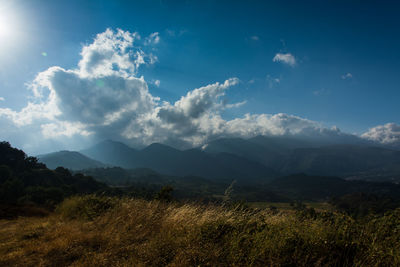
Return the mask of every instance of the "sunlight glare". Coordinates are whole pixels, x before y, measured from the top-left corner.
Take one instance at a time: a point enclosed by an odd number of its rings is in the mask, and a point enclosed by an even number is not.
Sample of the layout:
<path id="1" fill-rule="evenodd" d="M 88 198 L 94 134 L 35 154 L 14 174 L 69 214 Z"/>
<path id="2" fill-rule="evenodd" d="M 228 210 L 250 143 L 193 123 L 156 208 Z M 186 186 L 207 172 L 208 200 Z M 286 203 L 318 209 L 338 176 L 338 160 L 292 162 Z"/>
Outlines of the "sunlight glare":
<path id="1" fill-rule="evenodd" d="M 19 17 L 17 10 L 14 5 L 10 4 L 15 2 L 9 2 L 0 0 L 0 44 L 4 49 L 5 44 L 7 46 L 13 45 L 18 38 L 18 31 L 20 23 L 19 22 Z"/>
<path id="2" fill-rule="evenodd" d="M 4 17 L 0 17 L 0 38 L 3 38 L 9 36 L 11 32 L 10 27 L 10 25 L 7 25 L 6 19 Z"/>

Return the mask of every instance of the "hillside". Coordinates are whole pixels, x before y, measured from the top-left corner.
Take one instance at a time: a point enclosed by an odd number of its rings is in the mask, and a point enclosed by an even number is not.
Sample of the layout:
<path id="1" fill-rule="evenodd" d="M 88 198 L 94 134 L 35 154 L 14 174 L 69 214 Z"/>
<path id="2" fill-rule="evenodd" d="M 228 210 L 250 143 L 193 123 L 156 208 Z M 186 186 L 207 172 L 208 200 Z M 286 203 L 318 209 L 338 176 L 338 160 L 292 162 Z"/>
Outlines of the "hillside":
<path id="1" fill-rule="evenodd" d="M 132 168 L 132 158 L 135 154 L 136 150 L 120 142 L 110 140 L 106 140 L 102 142 L 95 145 L 91 147 L 80 151 L 80 153 L 98 161 L 112 165 L 121 167 L 126 168 Z"/>
<path id="2" fill-rule="evenodd" d="M 80 174 L 73 174 L 68 170 L 61 167 L 54 170 L 48 169 L 44 164 L 39 162 L 36 158 L 27 156 L 23 151 L 12 147 L 8 142 L 0 142 L 0 205 L 12 205 L 36 204 L 51 207 L 63 200 L 65 197 L 77 194 L 85 194 L 105 191 L 109 188 L 104 184 L 96 181 L 91 177 Z M 0 213 L 0 217 L 11 215 L 6 213 L 4 206 L 2 206 Z"/>
<path id="3" fill-rule="evenodd" d="M 384 182 L 351 181 L 345 180 L 339 177 L 317 176 L 302 174 L 296 174 L 287 176 L 276 178 L 265 186 L 275 193 L 286 197 L 293 200 L 308 201 L 327 201 L 333 198 L 349 194 L 362 193 L 390 197 L 397 200 L 400 200 L 400 185 Z"/>
<path id="4" fill-rule="evenodd" d="M 106 165 L 98 161 L 92 159 L 78 152 L 70 151 L 61 151 L 37 156 L 38 160 L 46 165 L 49 169 L 55 169 L 60 166 L 72 170 L 79 170 L 93 168 L 97 168 L 106 167 Z"/>
<path id="5" fill-rule="evenodd" d="M 305 208 L 299 210 L 281 211 L 274 209 L 249 209 L 209 205 L 170 203 L 132 199 L 121 199 L 87 196 L 65 200 L 58 208 L 57 212 L 48 217 L 40 218 L 21 218 L 9 221 L 0 221 L 0 234 L 2 242 L 0 253 L 0 266 L 7 266 L 129 266 L 400 266 L 400 235 L 398 228 L 400 221 L 400 210 L 395 210 L 369 220 L 355 220 L 347 215 Z"/>
<path id="6" fill-rule="evenodd" d="M 398 166 L 400 166 L 400 151 L 376 147 L 348 145 L 335 145 L 316 148 L 300 148 L 293 150 L 288 159 L 282 165 L 280 169 L 281 173 L 295 173 L 302 172 L 317 175 L 334 175 L 343 177 L 368 175 L 370 173 L 374 173 L 382 175 L 398 175 L 400 170 Z"/>

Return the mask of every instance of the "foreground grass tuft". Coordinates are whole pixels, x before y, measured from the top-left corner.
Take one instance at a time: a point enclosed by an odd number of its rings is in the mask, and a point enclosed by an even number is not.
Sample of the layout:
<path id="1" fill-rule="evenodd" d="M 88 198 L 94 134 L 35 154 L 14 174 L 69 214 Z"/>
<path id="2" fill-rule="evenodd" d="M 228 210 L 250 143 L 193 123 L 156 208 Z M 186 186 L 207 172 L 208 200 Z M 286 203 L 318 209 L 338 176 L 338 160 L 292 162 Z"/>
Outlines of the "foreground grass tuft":
<path id="1" fill-rule="evenodd" d="M 322 212 L 298 212 L 290 211 L 278 212 L 267 209 L 228 209 L 220 206 L 171 203 L 133 199 L 119 199 L 89 196 L 71 198 L 62 203 L 54 214 L 43 218 L 24 218 L 0 221 L 0 266 L 167 266 L 355 266 L 400 266 L 400 210 L 396 210 L 383 216 L 361 221 L 357 221 L 344 215 Z"/>

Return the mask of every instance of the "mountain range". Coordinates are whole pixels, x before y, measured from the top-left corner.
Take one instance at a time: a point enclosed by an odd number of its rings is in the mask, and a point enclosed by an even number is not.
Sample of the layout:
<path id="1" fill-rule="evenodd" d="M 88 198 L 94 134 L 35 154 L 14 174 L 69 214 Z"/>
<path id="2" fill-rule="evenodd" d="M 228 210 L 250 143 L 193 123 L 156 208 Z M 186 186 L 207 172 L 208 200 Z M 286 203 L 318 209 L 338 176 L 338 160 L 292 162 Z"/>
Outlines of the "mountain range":
<path id="1" fill-rule="evenodd" d="M 321 144 L 321 143 L 282 137 L 271 137 L 259 136 L 254 138 L 246 140 L 242 139 L 219 139 L 204 146 L 204 151 L 211 153 L 217 153 L 226 152 L 241 156 L 259 163 L 271 168 L 282 175 L 287 175 L 295 173 L 305 173 L 313 175 L 338 176 L 351 179 L 388 180 L 394 179 L 400 181 L 400 151 L 383 147 L 372 146 L 368 143 L 362 144 Z"/>
<path id="2" fill-rule="evenodd" d="M 107 140 L 96 145 L 88 149 L 80 151 L 84 155 L 104 163 L 128 169 L 139 168 L 148 168 L 167 175 L 184 176 L 197 176 L 210 178 L 247 180 L 248 179 L 268 179 L 276 177 L 277 173 L 272 169 L 260 163 L 232 153 L 223 152 L 215 153 L 208 153 L 199 149 L 191 149 L 182 151 L 163 144 L 154 143 L 143 149 L 137 150 L 115 141 Z"/>
<path id="3" fill-rule="evenodd" d="M 400 181 L 400 151 L 378 146 L 372 146 L 368 143 L 362 144 L 327 144 L 292 138 L 258 136 L 250 139 L 228 138 L 215 140 L 198 148 L 186 150 L 179 150 L 166 145 L 155 143 L 141 149 L 134 149 L 122 143 L 110 140 L 106 140 L 91 147 L 77 152 L 70 152 L 64 151 L 39 156 L 39 160 L 52 168 L 61 166 L 75 170 L 112 166 L 118 166 L 126 169 L 143 168 L 148 168 L 167 175 L 184 176 L 197 176 L 214 179 L 236 179 L 240 181 L 258 181 L 267 182 L 276 177 L 298 173 L 303 173 L 311 175 L 332 176 L 355 180 Z"/>

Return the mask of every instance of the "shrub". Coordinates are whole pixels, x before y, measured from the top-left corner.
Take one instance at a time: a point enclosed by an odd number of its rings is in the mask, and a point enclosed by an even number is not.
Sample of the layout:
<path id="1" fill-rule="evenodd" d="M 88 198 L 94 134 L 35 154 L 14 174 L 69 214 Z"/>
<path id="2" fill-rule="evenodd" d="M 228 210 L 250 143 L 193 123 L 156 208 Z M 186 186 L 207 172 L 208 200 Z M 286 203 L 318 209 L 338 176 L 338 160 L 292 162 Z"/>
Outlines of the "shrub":
<path id="1" fill-rule="evenodd" d="M 64 191 L 59 188 L 55 187 L 47 187 L 35 186 L 33 187 L 28 187 L 27 186 L 25 195 L 21 198 L 20 197 L 19 202 L 24 203 L 26 202 L 31 203 L 35 203 L 41 205 L 45 205 L 49 207 L 53 207 L 64 199 Z"/>
<path id="2" fill-rule="evenodd" d="M 156 194 L 155 199 L 158 200 L 167 202 L 171 202 L 173 198 L 172 196 L 173 188 L 171 186 L 167 185 L 167 186 L 162 187 L 160 191 Z"/>
<path id="3" fill-rule="evenodd" d="M 84 196 L 76 196 L 66 199 L 57 207 L 56 212 L 66 219 L 79 219 L 92 220 L 108 211 L 109 210 L 115 207 L 118 201 L 114 198 L 103 196 L 89 195 Z"/>

